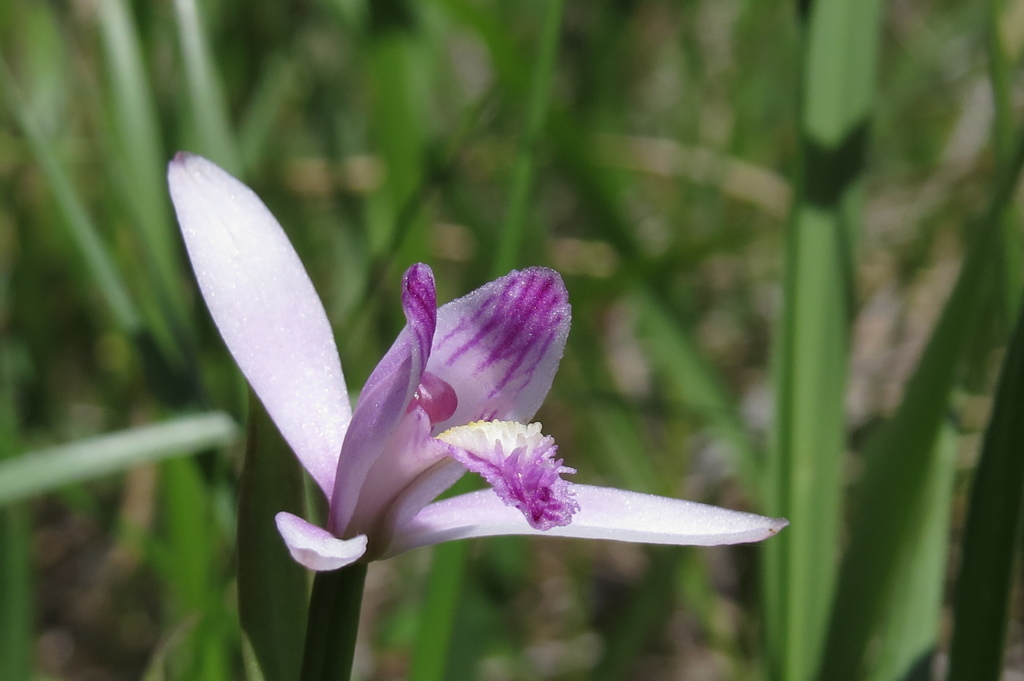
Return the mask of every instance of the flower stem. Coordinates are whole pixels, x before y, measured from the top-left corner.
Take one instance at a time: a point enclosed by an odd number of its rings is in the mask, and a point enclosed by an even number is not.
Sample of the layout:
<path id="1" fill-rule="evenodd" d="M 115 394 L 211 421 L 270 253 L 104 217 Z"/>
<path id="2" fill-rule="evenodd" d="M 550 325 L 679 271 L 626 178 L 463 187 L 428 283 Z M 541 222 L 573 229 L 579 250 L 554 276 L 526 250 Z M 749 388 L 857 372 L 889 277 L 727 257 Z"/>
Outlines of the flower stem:
<path id="1" fill-rule="evenodd" d="M 365 564 L 357 563 L 335 571 L 318 573 L 315 578 L 311 595 L 307 626 L 301 681 L 346 681 L 350 678 L 359 623 L 360 607 L 367 568 Z"/>

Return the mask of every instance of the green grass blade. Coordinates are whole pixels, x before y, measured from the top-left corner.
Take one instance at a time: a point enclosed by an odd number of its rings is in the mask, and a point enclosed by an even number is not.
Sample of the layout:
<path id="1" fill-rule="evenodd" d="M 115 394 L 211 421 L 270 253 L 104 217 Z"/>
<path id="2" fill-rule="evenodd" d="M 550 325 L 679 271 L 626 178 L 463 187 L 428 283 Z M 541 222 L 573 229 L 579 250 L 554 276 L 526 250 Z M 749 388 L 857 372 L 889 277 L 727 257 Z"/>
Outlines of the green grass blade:
<path id="1" fill-rule="evenodd" d="M 424 156 L 426 148 L 426 122 L 414 112 L 424 109 L 421 83 L 425 78 L 424 38 L 414 32 L 412 27 L 401 24 L 381 27 L 372 37 L 369 55 L 369 82 L 373 95 L 371 117 L 374 143 L 379 149 L 386 166 L 386 180 L 372 196 L 370 211 L 371 246 L 375 255 L 388 254 L 389 246 L 401 247 L 402 255 L 410 259 L 417 257 L 426 250 L 426 220 L 417 210 L 403 216 L 403 209 L 414 197 L 424 178 Z M 412 222 L 403 224 L 404 219 Z"/>
<path id="2" fill-rule="evenodd" d="M 961 561 L 954 600 L 954 627 L 950 647 L 948 681 L 996 681 L 1001 678 L 1008 617 L 1016 569 L 1024 512 L 1024 422 L 1020 415 L 1024 412 L 1024 310 L 1021 310 L 1001 372 L 992 413 L 973 480 L 961 552 Z"/>
<path id="3" fill-rule="evenodd" d="M 792 523 L 785 533 L 765 546 L 765 584 L 766 626 L 770 675 L 781 681 L 808 681 L 821 659 L 826 621 L 835 583 L 834 558 L 838 550 L 845 434 L 844 396 L 846 384 L 849 304 L 852 287 L 852 242 L 857 229 L 860 196 L 856 185 L 861 173 L 872 104 L 880 18 L 879 0 L 820 0 L 806 5 L 800 124 L 802 168 L 797 181 L 797 201 L 786 239 L 782 318 L 775 350 L 776 430 L 765 498 L 769 514 L 787 517 Z"/>
<path id="4" fill-rule="evenodd" d="M 937 441 L 948 404 L 955 368 L 974 328 L 973 321 L 990 292 L 985 288 L 991 260 L 991 251 L 998 238 L 999 216 L 1008 202 L 1024 162 L 1024 136 L 1018 142 L 1011 164 L 1004 165 L 995 182 L 995 191 L 985 218 L 974 232 L 974 238 L 954 288 L 906 390 L 897 413 L 867 445 L 865 474 L 856 491 L 850 543 L 843 559 L 826 650 L 818 678 L 836 681 L 859 678 L 864 664 L 864 654 L 895 586 L 897 567 L 925 521 L 928 471 L 936 465 Z"/>
<path id="5" fill-rule="evenodd" d="M 238 435 L 237 425 L 225 414 L 218 411 L 181 417 L 158 424 L 144 426 L 33 452 L 0 462 L 0 505 L 7 505 L 76 482 L 80 482 L 120 471 L 133 466 L 174 456 L 181 456 L 232 443 Z"/>
<path id="6" fill-rule="evenodd" d="M 544 4 L 544 18 L 527 101 L 526 119 L 513 171 L 505 221 L 500 235 L 495 263 L 492 272 L 497 277 L 507 272 L 517 265 L 526 230 L 526 220 L 533 181 L 536 147 L 545 123 L 549 106 L 551 85 L 557 57 L 564 4 L 564 0 L 548 0 Z"/>
<path id="7" fill-rule="evenodd" d="M 874 96 L 877 57 L 881 23 L 882 0 L 816 0 L 809 4 L 809 14 L 806 18 L 806 51 L 804 59 L 804 92 L 802 126 L 806 140 L 823 145 L 827 149 L 836 150 L 852 135 L 866 125 Z M 814 169 L 809 163 L 808 178 Z"/>
<path id="8" fill-rule="evenodd" d="M 99 22 L 104 45 L 112 99 L 110 107 L 118 144 L 119 162 L 123 164 L 123 176 L 130 199 L 127 203 L 135 212 L 134 217 L 154 271 L 152 275 L 165 299 L 170 301 L 179 324 L 184 316 L 184 301 L 178 293 L 180 287 L 177 272 L 179 266 L 177 237 L 170 222 L 165 178 L 166 156 L 161 147 L 159 136 L 159 122 L 153 102 L 153 95 L 145 71 L 142 51 L 134 20 L 124 0 L 102 0 L 98 6 Z"/>
<path id="9" fill-rule="evenodd" d="M 275 127 L 289 99 L 294 96 L 296 88 L 296 73 L 290 61 L 283 57 L 276 57 L 270 62 L 247 107 L 238 127 L 238 143 L 242 164 L 245 169 L 252 169 L 257 165 L 266 152 L 268 144 L 273 138 Z"/>
<path id="10" fill-rule="evenodd" d="M 180 678 L 198 681 L 220 681 L 227 678 L 233 644 L 228 627 L 224 626 L 227 606 L 222 591 L 218 554 L 220 544 L 214 517 L 213 498 L 199 468 L 194 460 L 179 458 L 164 460 L 160 467 L 160 478 L 167 559 L 163 567 L 170 587 L 165 591 L 176 619 L 180 621 L 198 615 L 197 624 L 186 639 L 181 656 L 184 662 Z"/>
<path id="11" fill-rule="evenodd" d="M 885 613 L 878 627 L 876 656 L 870 670 L 869 681 L 893 681 L 910 678 L 910 673 L 921 665 L 930 666 L 931 656 L 936 648 L 942 611 L 949 543 L 949 522 L 952 509 L 958 434 L 953 425 L 947 422 L 940 431 L 934 466 L 927 471 L 923 519 L 918 532 L 911 539 L 896 569 L 895 581 L 901 585 L 885 604 Z"/>
<path id="12" fill-rule="evenodd" d="M 227 108 L 200 18 L 197 0 L 174 0 L 174 6 L 192 111 L 202 148 L 195 151 L 209 158 L 229 172 L 237 176 L 242 170 L 239 154 L 232 131 Z"/>
<path id="13" fill-rule="evenodd" d="M 1008 161 L 1013 153 L 1013 120 L 1012 89 L 1013 57 L 1008 54 L 1002 31 L 1001 18 L 1004 3 L 999 0 L 988 0 L 988 11 L 987 42 L 989 74 L 993 95 L 994 117 L 992 128 L 992 145 L 998 159 L 1002 162 Z M 1022 272 L 1021 239 L 1019 232 L 1019 212 L 1012 206 L 1007 206 L 1002 222 L 1002 237 L 1004 244 L 998 250 L 996 257 L 1000 272 L 1000 293 L 1005 302 L 1003 311 L 1008 328 L 1020 303 L 1021 288 L 1024 283 Z"/>
<path id="14" fill-rule="evenodd" d="M 302 470 L 256 396 L 250 395 L 249 425 L 245 459 L 240 480 L 237 529 L 238 569 L 238 605 L 241 624 L 266 681 L 297 681 L 301 667 L 309 588 L 305 569 L 291 558 L 276 528 L 275 515 L 283 510 L 302 516 L 304 507 Z"/>
<path id="15" fill-rule="evenodd" d="M 1012 151 L 1013 137 L 1012 78 L 1011 59 L 1007 52 L 1000 26 L 1001 13 L 1005 3 L 1000 0 L 987 0 L 987 9 L 986 46 L 988 55 L 989 78 L 992 88 L 994 121 L 992 130 L 994 146 L 1000 157 L 1004 158 Z"/>
<path id="16" fill-rule="evenodd" d="M 846 372 L 847 325 L 845 282 L 835 275 L 845 270 L 838 220 L 835 214 L 805 207 L 799 211 L 788 238 L 785 314 L 781 331 L 778 382 L 777 448 L 773 463 L 775 488 L 765 491 L 769 514 L 790 518 L 790 529 L 765 546 L 768 586 L 769 606 L 781 609 L 771 613 L 779 640 L 772 641 L 781 679 L 806 679 L 817 662 L 834 581 L 832 558 L 837 548 L 842 487 L 841 473 L 844 444 L 844 395 Z"/>
<path id="17" fill-rule="evenodd" d="M 71 239 L 81 254 L 83 260 L 115 322 L 124 331 L 132 335 L 141 328 L 141 319 L 116 266 L 61 162 L 51 140 L 46 136 L 19 92 L 6 62 L 0 59 L 0 94 L 25 135 L 32 153 L 46 177 L 58 207 L 63 215 Z"/>

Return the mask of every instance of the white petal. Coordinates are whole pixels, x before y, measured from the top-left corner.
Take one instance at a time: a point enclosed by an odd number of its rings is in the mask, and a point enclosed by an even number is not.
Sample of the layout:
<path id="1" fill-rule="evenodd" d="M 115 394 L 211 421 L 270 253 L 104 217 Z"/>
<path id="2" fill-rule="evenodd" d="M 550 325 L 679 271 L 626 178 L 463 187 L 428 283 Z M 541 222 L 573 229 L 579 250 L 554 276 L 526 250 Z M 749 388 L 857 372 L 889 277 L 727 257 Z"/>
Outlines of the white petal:
<path id="1" fill-rule="evenodd" d="M 328 571 L 337 569 L 355 562 L 365 553 L 367 545 L 367 537 L 363 534 L 347 540 L 338 539 L 325 530 L 289 513 L 281 512 L 276 517 L 277 527 L 286 544 L 291 555 L 297 562 L 311 570 L 318 571 Z"/>
<path id="2" fill-rule="evenodd" d="M 505 505 L 491 490 L 483 490 L 430 504 L 397 531 L 385 557 L 418 547 L 459 539 L 499 535 L 528 535 L 599 539 L 645 543 L 684 545 L 719 545 L 760 541 L 775 534 L 787 525 L 788 521 L 691 502 L 609 488 L 584 485 L 572 485 L 580 510 L 573 516 L 571 524 L 541 531 L 532 528 L 519 511 Z"/>
<path id="3" fill-rule="evenodd" d="M 352 413 L 332 332 L 320 300 L 298 257 L 276 219 L 250 189 L 211 162 L 191 154 L 179 153 L 169 165 L 168 178 L 171 195 L 200 290 L 226 345 L 297 457 L 328 496 L 332 493 L 340 448 Z"/>

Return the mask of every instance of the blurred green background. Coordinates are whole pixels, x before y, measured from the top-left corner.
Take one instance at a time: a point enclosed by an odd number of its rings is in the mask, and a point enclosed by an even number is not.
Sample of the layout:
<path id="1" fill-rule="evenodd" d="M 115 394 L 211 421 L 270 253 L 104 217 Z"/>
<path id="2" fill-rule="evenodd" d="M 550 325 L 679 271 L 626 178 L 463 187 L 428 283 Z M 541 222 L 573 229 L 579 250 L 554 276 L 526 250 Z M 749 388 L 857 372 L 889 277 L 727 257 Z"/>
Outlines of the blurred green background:
<path id="1" fill-rule="evenodd" d="M 414 261 L 431 264 L 444 302 L 518 266 L 546 265 L 563 273 L 573 306 L 573 333 L 553 390 L 539 417 L 582 480 L 789 517 L 792 526 L 762 546 L 687 549 L 515 538 L 476 541 L 417 553 L 370 566 L 355 675 L 359 679 L 768 679 L 997 679 L 1002 668 L 1024 674 L 1021 608 L 1013 607 L 1024 467 L 1023 341 L 1011 334 L 1020 307 L 1021 247 L 1015 189 L 1023 157 L 1019 141 L 1024 2 L 644 0 L 285 0 L 4 0 L 0 16 L 0 680 L 257 679 L 244 660 L 236 594 L 236 501 L 247 411 L 245 386 L 198 297 L 165 191 L 165 164 L 179 148 L 206 155 L 251 185 L 281 221 L 325 302 L 351 389 L 360 386 L 403 324 L 398 297 L 401 272 Z"/>

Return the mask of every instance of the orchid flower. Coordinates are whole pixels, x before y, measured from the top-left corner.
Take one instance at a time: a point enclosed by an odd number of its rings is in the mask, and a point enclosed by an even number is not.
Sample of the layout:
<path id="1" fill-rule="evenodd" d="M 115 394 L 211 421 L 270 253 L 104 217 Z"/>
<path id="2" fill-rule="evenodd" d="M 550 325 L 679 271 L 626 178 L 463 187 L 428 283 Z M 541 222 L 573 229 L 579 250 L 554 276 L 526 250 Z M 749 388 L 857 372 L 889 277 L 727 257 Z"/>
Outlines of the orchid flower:
<path id="1" fill-rule="evenodd" d="M 228 349 L 294 453 L 330 502 L 326 529 L 286 512 L 276 515 L 277 527 L 294 559 L 311 570 L 324 571 L 392 556 L 411 549 L 457 539 L 507 534 L 588 538 L 650 543 L 710 545 L 759 541 L 778 532 L 788 521 L 623 490 L 572 483 L 562 477 L 575 472 L 556 457 L 557 445 L 532 419 L 551 386 L 570 328 L 570 307 L 564 283 L 556 272 L 541 267 L 515 271 L 438 308 L 432 271 L 425 264 L 412 265 L 403 276 L 401 303 L 408 323 L 372 373 L 352 410 L 331 327 L 308 275 L 278 222 L 249 188 L 205 158 L 180 152 L 169 165 L 170 192 L 200 290 Z M 484 477 L 490 488 L 435 502 L 467 469 Z"/>

